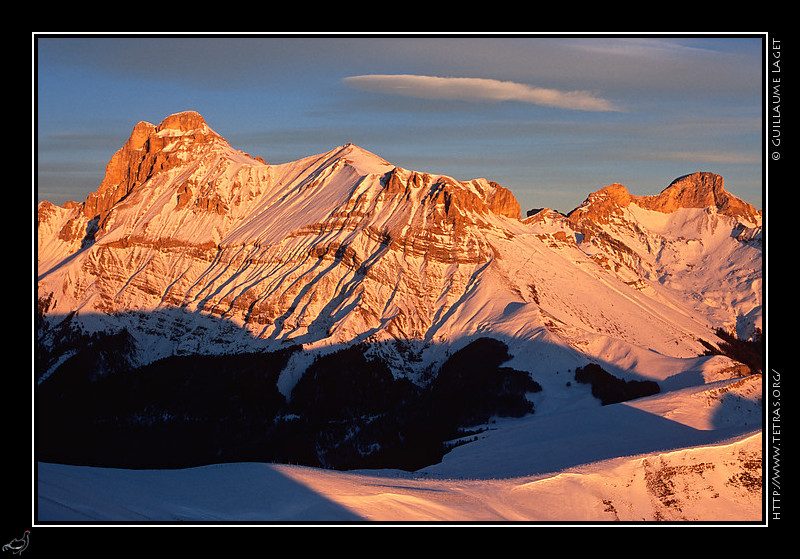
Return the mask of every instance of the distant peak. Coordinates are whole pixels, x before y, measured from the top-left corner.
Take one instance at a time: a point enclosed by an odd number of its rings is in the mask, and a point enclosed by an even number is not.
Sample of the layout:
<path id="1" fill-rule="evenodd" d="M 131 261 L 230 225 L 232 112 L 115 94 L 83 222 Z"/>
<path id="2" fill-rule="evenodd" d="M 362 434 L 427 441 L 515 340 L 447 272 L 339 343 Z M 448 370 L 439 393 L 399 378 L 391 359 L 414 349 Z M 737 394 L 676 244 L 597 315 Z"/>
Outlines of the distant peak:
<path id="1" fill-rule="evenodd" d="M 343 155 L 351 154 L 358 155 L 363 155 L 375 158 L 382 159 L 375 154 L 351 142 L 349 142 L 340 146 L 334 151 L 337 151 Z"/>
<path id="2" fill-rule="evenodd" d="M 652 198 L 652 209 L 658 209 L 659 206 L 664 208 L 663 211 L 668 211 L 682 207 L 701 207 L 716 206 L 731 196 L 725 191 L 723 177 L 710 172 L 697 172 L 679 177 L 671 182 L 660 194 Z"/>
<path id="3" fill-rule="evenodd" d="M 687 183 L 700 184 L 705 184 L 711 187 L 724 190 L 723 183 L 723 177 L 712 172 L 704 171 L 695 172 L 683 175 L 673 180 L 667 188 L 667 189 L 671 188 L 675 185 Z"/>
<path id="4" fill-rule="evenodd" d="M 172 114 L 164 118 L 158 126 L 158 128 L 180 128 L 189 129 L 187 125 L 191 126 L 193 128 L 199 125 L 201 126 L 207 122 L 198 111 L 180 111 L 182 112 Z"/>
<path id="5" fill-rule="evenodd" d="M 696 172 L 676 178 L 659 195 L 645 196 L 635 196 L 630 194 L 625 186 L 615 183 L 590 194 L 583 204 L 570 213 L 577 218 L 590 218 L 601 220 L 611 214 L 615 213 L 633 203 L 642 208 L 665 213 L 671 213 L 682 208 L 716 208 L 720 213 L 734 217 L 744 217 L 751 220 L 755 219 L 758 213 L 753 206 L 731 194 L 725 190 L 723 177 L 711 172 Z"/>
<path id="6" fill-rule="evenodd" d="M 141 149 L 150 138 L 155 135 L 164 135 L 173 136 L 175 131 L 181 134 L 192 132 L 201 137 L 205 136 L 220 137 L 207 124 L 204 118 L 197 111 L 184 111 L 170 115 L 162 120 L 157 126 L 145 121 L 141 121 L 136 124 L 125 147 L 134 150 Z"/>
<path id="7" fill-rule="evenodd" d="M 623 184 L 614 183 L 610 185 L 590 194 L 584 202 L 577 208 L 568 214 L 572 220 L 581 219 L 588 219 L 597 222 L 605 222 L 611 214 L 618 213 L 620 208 L 624 208 L 628 206 L 634 198 Z"/>
<path id="8" fill-rule="evenodd" d="M 641 203 L 637 201 L 639 205 L 648 209 L 669 213 L 680 208 L 702 208 L 715 207 L 720 213 L 734 217 L 743 217 L 751 220 L 755 219 L 758 212 L 752 205 L 731 194 L 725 189 L 723 177 L 711 172 L 695 172 L 677 178 L 657 196 L 643 198 Z"/>
<path id="9" fill-rule="evenodd" d="M 364 173 L 384 173 L 395 167 L 395 166 L 379 156 L 353 143 L 347 143 L 334 149 L 329 152 L 335 159 L 342 160 Z"/>
<path id="10" fill-rule="evenodd" d="M 592 195 L 596 197 L 600 196 L 609 199 L 619 205 L 624 207 L 630 203 L 632 196 L 624 185 L 617 183 L 612 184 L 603 188 Z"/>

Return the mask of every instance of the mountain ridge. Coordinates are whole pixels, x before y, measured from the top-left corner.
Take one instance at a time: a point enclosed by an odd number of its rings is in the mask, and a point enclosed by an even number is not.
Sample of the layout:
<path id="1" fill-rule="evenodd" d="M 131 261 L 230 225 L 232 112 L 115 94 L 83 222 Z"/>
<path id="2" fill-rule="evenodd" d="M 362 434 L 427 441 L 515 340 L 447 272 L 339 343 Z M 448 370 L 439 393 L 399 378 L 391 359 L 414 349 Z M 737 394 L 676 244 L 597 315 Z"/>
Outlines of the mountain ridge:
<path id="1" fill-rule="evenodd" d="M 422 467 L 439 459 L 462 433 L 487 431 L 493 415 L 534 417 L 541 426 L 568 412 L 577 425 L 598 406 L 610 407 L 634 398 L 654 414 L 708 417 L 701 429 L 729 429 L 710 416 L 724 410 L 738 434 L 757 411 L 760 372 L 726 354 L 722 330 L 743 340 L 760 338 L 763 317 L 761 223 L 758 212 L 737 214 L 715 175 L 687 175 L 660 197 L 634 197 L 621 185 L 604 188 L 567 216 L 547 209 L 523 220 L 513 192 L 484 178 L 461 182 L 448 176 L 403 169 L 352 143 L 295 161 L 272 165 L 233 148 L 195 113 L 178 113 L 155 125 L 139 123 L 109 164 L 103 183 L 83 204 L 38 204 L 36 326 L 38 395 L 46 428 L 43 447 L 52 459 L 130 466 L 181 466 L 218 460 L 280 460 L 332 467 Z M 92 431 L 94 444 L 77 434 Z M 319 417 L 324 408 L 336 417 Z"/>
<path id="2" fill-rule="evenodd" d="M 638 196 L 630 194 L 624 185 L 615 183 L 590 194 L 582 204 L 566 215 L 576 220 L 589 216 L 595 220 L 603 219 L 604 214 L 613 213 L 616 208 L 625 208 L 632 203 L 644 209 L 667 213 L 673 213 L 680 209 L 703 208 L 714 208 L 721 214 L 742 220 L 751 224 L 760 224 L 764 213 L 725 190 L 723 177 L 707 171 L 699 171 L 676 178 L 657 195 Z"/>
<path id="3" fill-rule="evenodd" d="M 104 313 L 170 306 L 234 317 L 241 323 L 289 326 L 303 336 L 311 322 L 344 328 L 339 340 L 381 330 L 389 337 L 433 339 L 433 328 L 466 302 L 477 275 L 494 276 L 498 289 L 522 306 L 537 305 L 547 296 L 536 291 L 535 270 L 526 270 L 527 280 L 511 279 L 507 264 L 518 258 L 529 259 L 542 252 L 541 242 L 581 267 L 597 265 L 628 285 L 651 289 L 676 274 L 659 263 L 668 248 L 683 255 L 696 234 L 679 247 L 682 232 L 669 239 L 646 232 L 647 211 L 673 217 L 690 211 L 692 228 L 738 227 L 745 217 L 750 246 L 760 238 L 760 213 L 725 192 L 721 178 L 707 172 L 679 178 L 654 198 L 631 196 L 623 185 L 612 185 L 590 195 L 584 203 L 566 216 L 553 213 L 547 225 L 534 218 L 520 219 L 519 204 L 511 191 L 486 179 L 458 181 L 450 177 L 402 169 L 351 143 L 293 162 L 273 166 L 234 149 L 195 112 L 172 114 L 157 126 L 140 122 L 109 164 L 101 186 L 80 205 L 68 204 L 60 208 L 44 201 L 38 207 L 39 297 L 49 301 L 47 312 L 94 308 Z M 310 318 L 324 306 L 313 298 L 319 289 L 308 290 L 312 280 L 333 289 L 339 310 L 322 321 Z M 320 273 L 317 262 L 332 262 L 337 274 Z M 743 311 L 730 309 L 739 317 L 759 311 L 758 300 Z M 728 317 L 713 326 L 735 327 L 737 318 Z M 287 322 L 286 309 L 306 309 Z M 723 205 L 701 206 L 712 195 Z M 105 271 L 128 269 L 113 280 Z M 728 246 L 733 252 L 742 253 L 744 242 Z M 169 269 L 182 261 L 183 270 L 176 275 Z M 742 331 L 759 327 L 757 316 Z M 374 279 L 375 290 L 362 288 Z M 708 253 L 693 249 L 692 258 Z M 749 266 L 761 254 L 753 252 Z"/>
<path id="4" fill-rule="evenodd" d="M 235 149 L 194 112 L 172 114 L 158 125 L 139 123 L 108 165 L 102 184 L 83 203 L 37 204 L 37 248 L 35 438 L 45 519 L 60 517 L 71 503 L 90 516 L 103 513 L 106 501 L 79 491 L 54 496 L 52 490 L 110 470 L 60 468 L 45 462 L 111 467 L 136 479 L 136 468 L 181 470 L 171 480 L 192 480 L 171 517 L 204 513 L 184 507 L 197 489 L 194 466 L 223 465 L 206 471 L 242 471 L 230 462 L 294 464 L 281 469 L 330 486 L 373 518 L 384 518 L 371 502 L 352 500 L 356 479 L 332 474 L 329 469 L 383 469 L 360 488 L 395 503 L 382 487 L 402 479 L 420 484 L 415 502 L 454 519 L 464 514 L 463 479 L 482 479 L 478 491 L 496 495 L 497 479 L 504 479 L 529 518 L 655 519 L 759 518 L 762 376 L 758 358 L 742 360 L 729 344 L 760 342 L 763 316 L 761 212 L 727 194 L 718 175 L 696 172 L 674 180 L 657 196 L 634 196 L 621 184 L 599 189 L 568 215 L 544 208 L 524 219 L 512 191 L 484 178 L 461 182 L 448 176 L 403 169 L 351 143 L 295 161 L 273 165 Z M 285 493 L 286 480 L 273 480 L 279 490 L 252 510 L 268 517 L 300 496 Z M 586 489 L 569 502 L 550 497 L 552 481 Z M 136 497 L 114 495 L 113 515 L 136 511 Z M 442 512 L 439 494 L 452 490 L 454 510 Z M 391 506 L 386 518 L 408 517 L 409 508 Z M 253 480 L 229 482 L 252 490 Z M 747 446 L 725 446 L 738 439 Z"/>
<path id="5" fill-rule="evenodd" d="M 65 202 L 62 207 L 70 208 L 81 204 L 84 216 L 92 218 L 118 201 L 132 189 L 131 178 L 123 174 L 133 166 L 141 167 L 143 162 L 131 161 L 133 152 L 141 152 L 152 157 L 153 153 L 164 150 L 170 141 L 179 138 L 182 143 L 188 138 L 192 143 L 207 143 L 218 141 L 230 147 L 228 142 L 208 126 L 204 118 L 195 111 L 184 111 L 167 116 L 158 126 L 142 120 L 136 124 L 124 146 L 117 151 L 107 165 L 105 175 L 97 190 L 89 194 L 86 200 L 80 204 L 73 201 Z M 580 205 L 566 214 L 570 216 L 594 200 L 606 198 L 619 205 L 626 206 L 632 202 L 648 209 L 669 212 L 679 208 L 716 206 L 723 213 L 734 216 L 743 215 L 749 218 L 762 215 L 762 211 L 726 191 L 722 177 L 707 171 L 697 171 L 674 179 L 662 192 L 656 195 L 635 196 L 629 193 L 624 185 L 617 183 L 604 187 L 593 193 Z M 311 156 L 306 159 L 328 156 L 344 157 L 351 152 L 361 154 L 352 160 L 361 160 L 363 173 L 377 172 L 363 165 L 364 160 L 393 169 L 402 170 L 378 156 L 352 143 L 346 143 L 317 156 Z M 520 217 L 513 206 L 519 204 L 510 190 L 501 187 L 501 192 L 496 198 L 514 200 L 508 202 L 509 211 L 501 201 L 497 207 L 502 215 L 506 213 L 511 217 Z M 115 194 L 109 203 L 105 195 L 106 191 L 119 189 L 123 185 L 127 187 L 122 195 Z M 496 188 L 501 185 L 481 179 L 473 179 L 467 183 L 488 182 Z M 389 188 L 397 188 L 398 178 L 391 176 Z M 252 161 L 267 164 L 262 157 L 253 157 Z M 430 174 L 411 171 L 416 176 L 426 177 Z M 150 164 L 148 168 L 151 173 L 157 165 Z M 239 152 L 247 158 L 252 158 L 249 154 Z M 162 162 L 158 170 L 165 170 Z M 171 133 L 178 132 L 177 137 Z"/>

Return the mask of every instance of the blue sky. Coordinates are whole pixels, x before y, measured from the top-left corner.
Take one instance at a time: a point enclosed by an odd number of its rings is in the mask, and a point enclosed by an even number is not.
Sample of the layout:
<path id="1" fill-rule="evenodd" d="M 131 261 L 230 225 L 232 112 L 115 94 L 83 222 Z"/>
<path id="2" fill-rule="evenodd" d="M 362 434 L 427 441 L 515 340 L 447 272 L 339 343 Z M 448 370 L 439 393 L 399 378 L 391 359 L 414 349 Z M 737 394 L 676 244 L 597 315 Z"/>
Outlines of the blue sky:
<path id="1" fill-rule="evenodd" d="M 462 181 L 484 176 L 514 191 L 524 211 L 546 206 L 566 213 L 581 203 L 589 193 L 616 182 L 638 195 L 657 194 L 676 177 L 699 170 L 721 174 L 729 191 L 762 209 L 763 66 L 762 37 L 742 35 L 667 36 L 657 35 L 584 35 L 568 36 L 424 35 L 318 35 L 172 36 L 34 35 L 34 126 L 36 134 L 37 198 L 60 204 L 69 199 L 81 201 L 101 183 L 106 164 L 140 120 L 156 124 L 172 113 L 194 109 L 236 148 L 276 164 L 314 155 L 351 141 L 403 168 L 449 175 Z"/>

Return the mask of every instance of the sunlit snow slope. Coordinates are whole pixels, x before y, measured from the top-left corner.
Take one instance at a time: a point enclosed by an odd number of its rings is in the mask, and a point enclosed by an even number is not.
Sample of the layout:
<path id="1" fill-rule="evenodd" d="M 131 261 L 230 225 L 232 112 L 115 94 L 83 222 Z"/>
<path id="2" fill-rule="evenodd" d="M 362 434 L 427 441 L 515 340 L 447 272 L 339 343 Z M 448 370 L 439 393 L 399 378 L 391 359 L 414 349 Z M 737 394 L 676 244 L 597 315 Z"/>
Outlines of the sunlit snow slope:
<path id="1" fill-rule="evenodd" d="M 443 461 L 413 475 L 333 473 L 286 466 L 238 464 L 168 472 L 132 472 L 39 465 L 39 519 L 448 520 L 519 520 L 759 519 L 760 459 L 761 374 L 721 355 L 703 355 L 720 341 L 717 328 L 749 340 L 763 328 L 761 213 L 725 191 L 720 176 L 698 172 L 675 180 L 656 196 L 633 197 L 622 184 L 601 188 L 567 216 L 546 208 L 526 218 L 510 190 L 483 178 L 468 181 L 400 168 L 351 143 L 295 162 L 273 165 L 234 149 L 194 111 L 169 116 L 159 126 L 141 122 L 108 164 L 102 185 L 82 203 L 37 206 L 37 293 L 42 347 L 54 348 L 67 328 L 87 333 L 127 330 L 134 341 L 134 365 L 146 364 L 164 356 L 269 351 L 297 343 L 304 351 L 292 357 L 277 384 L 287 397 L 315 356 L 359 341 L 390 364 L 394 376 L 425 384 L 437 363 L 479 336 L 503 340 L 512 358 L 506 365 L 528 373 L 543 389 L 530 396 L 536 411 L 531 417 L 499 420 L 473 442 L 453 449 Z M 587 386 L 575 382 L 575 369 L 593 362 L 620 379 L 655 381 L 659 395 L 602 407 Z M 40 385 L 56 373 L 66 354 L 37 371 Z M 157 497 L 141 487 L 158 487 Z"/>
<path id="2" fill-rule="evenodd" d="M 173 354 L 271 348 L 290 341 L 311 348 L 364 340 L 377 345 L 398 339 L 412 341 L 421 368 L 441 353 L 483 333 L 540 345 L 557 360 L 569 361 L 574 354 L 602 360 L 600 352 L 607 344 L 626 344 L 633 353 L 646 349 L 670 357 L 694 357 L 704 350 L 698 339 L 716 342 L 714 330 L 721 327 L 748 337 L 761 325 L 760 215 L 748 205 L 747 212 L 675 201 L 669 208 L 648 209 L 641 199 L 607 196 L 608 187 L 594 194 L 568 217 L 547 210 L 521 221 L 519 205 L 507 189 L 484 179 L 463 182 L 444 176 L 404 170 L 352 144 L 292 163 L 273 166 L 235 150 L 192 112 L 173 115 L 157 126 L 140 123 L 125 146 L 111 159 L 102 186 L 82 204 L 39 204 L 37 246 L 39 307 L 51 324 L 66 318 L 89 331 L 127 326 L 147 349 L 143 361 Z M 695 190 L 709 189 L 698 174 Z M 414 375 L 409 364 L 397 373 Z"/>

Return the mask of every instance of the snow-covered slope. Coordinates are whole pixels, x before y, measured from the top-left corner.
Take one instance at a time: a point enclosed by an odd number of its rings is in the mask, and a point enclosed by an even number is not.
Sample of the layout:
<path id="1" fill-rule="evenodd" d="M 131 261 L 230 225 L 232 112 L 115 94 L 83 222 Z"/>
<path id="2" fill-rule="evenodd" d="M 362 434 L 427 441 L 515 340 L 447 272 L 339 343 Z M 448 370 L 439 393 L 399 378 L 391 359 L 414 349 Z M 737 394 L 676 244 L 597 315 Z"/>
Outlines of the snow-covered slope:
<path id="1" fill-rule="evenodd" d="M 249 522 L 261 523 L 352 522 L 634 522 L 649 521 L 758 522 L 762 520 L 762 387 L 760 374 L 741 378 L 714 380 L 629 402 L 500 420 L 469 444 L 456 447 L 439 463 L 414 472 L 379 470 L 343 472 L 289 465 L 256 463 L 220 464 L 176 470 L 134 470 L 82 467 L 39 463 L 37 471 L 37 521 L 42 522 Z"/>
<path id="2" fill-rule="evenodd" d="M 519 522 L 760 521 L 762 517 L 762 386 L 760 374 L 740 378 L 715 380 L 629 402 L 500 420 L 470 443 L 455 448 L 439 463 L 414 472 L 383 470 L 343 472 L 289 465 L 241 463 L 172 470 L 131 470 L 38 464 L 37 520 L 41 522 L 142 521 L 185 522 L 230 521 L 253 522 L 347 522 L 378 521 Z"/>
<path id="3" fill-rule="evenodd" d="M 144 360 L 170 354 L 260 348 L 289 341 L 313 347 L 358 341 L 414 340 L 420 353 L 434 345 L 453 346 L 483 332 L 549 346 L 548 353 L 574 355 L 574 349 L 595 359 L 592 348 L 612 341 L 674 357 L 693 357 L 703 350 L 697 339 L 713 340 L 716 327 L 752 333 L 761 323 L 760 215 L 753 213 L 747 222 L 709 208 L 678 208 L 670 213 L 642 209 L 635 200 L 609 211 L 607 199 L 595 194 L 577 211 L 583 218 L 519 219 L 519 205 L 507 189 L 483 179 L 460 183 L 448 177 L 404 170 L 352 144 L 292 163 L 272 166 L 233 149 L 194 112 L 170 116 L 158 126 L 140 124 L 109 166 L 102 186 L 83 203 L 57 207 L 43 201 L 38 208 L 38 298 L 45 317 L 54 323 L 66 316 L 88 330 L 127 327 L 148 350 Z M 129 167 L 122 173 L 116 160 L 128 161 Z"/>
<path id="4" fill-rule="evenodd" d="M 318 356 L 358 343 L 388 364 L 393 375 L 424 386 L 446 358 L 478 338 L 491 337 L 506 343 L 511 358 L 504 366 L 527 373 L 543 389 L 529 395 L 536 413 L 519 419 L 501 419 L 473 442 L 452 449 L 442 462 L 406 479 L 415 489 L 388 497 L 371 487 L 395 482 L 353 474 L 332 474 L 282 466 L 232 465 L 174 472 L 131 473 L 40 465 L 40 519 L 50 519 L 82 508 L 89 517 L 307 519 L 311 516 L 381 519 L 516 519 L 509 509 L 485 501 L 490 488 L 510 499 L 525 518 L 552 519 L 559 515 L 550 492 L 567 488 L 595 496 L 587 508 L 571 507 L 563 516 L 585 519 L 692 518 L 719 514 L 751 519 L 759 508 L 750 501 L 754 493 L 725 485 L 720 476 L 698 491 L 700 501 L 678 511 L 643 501 L 656 460 L 672 467 L 685 460 L 715 463 L 715 476 L 740 475 L 746 462 L 728 463 L 725 453 L 761 451 L 756 436 L 722 444 L 758 431 L 761 416 L 760 375 L 728 357 L 704 353 L 719 340 L 718 327 L 747 339 L 762 329 L 761 213 L 724 191 L 721 176 L 701 172 L 679 178 L 656 196 L 635 197 L 619 184 L 602 188 L 567 216 L 545 209 L 524 220 L 512 192 L 484 178 L 467 181 L 400 168 L 351 143 L 295 162 L 272 165 L 234 149 L 195 112 L 173 114 L 157 126 L 141 122 L 108 164 L 102 185 L 82 203 L 38 204 L 38 344 L 47 351 L 37 371 L 39 385 L 51 382 L 71 354 L 70 335 L 125 331 L 130 335 L 130 366 L 140 366 L 167 356 L 272 351 L 294 344 L 303 350 L 291 355 L 276 384 L 286 398 Z M 287 475 L 318 486 L 307 509 L 290 510 L 267 498 L 267 506 L 232 502 L 221 507 L 194 501 L 183 509 L 142 499 L 140 508 L 115 509 L 105 494 L 83 497 L 59 493 L 88 475 L 124 484 L 171 483 L 172 476 L 218 483 L 228 474 L 245 475 L 264 493 Z M 588 385 L 576 382 L 575 370 L 593 362 L 622 381 L 653 381 L 660 394 L 602 407 Z M 514 480 L 474 482 L 468 501 L 484 503 L 477 508 L 439 503 L 421 475 L 438 479 L 435 489 L 454 499 L 466 482 L 443 486 L 445 477 Z M 640 493 L 625 496 L 621 485 L 606 495 L 598 494 L 608 476 L 628 477 Z M 714 495 L 727 504 L 712 512 Z M 360 498 L 340 496 L 350 487 Z M 285 486 L 287 499 L 299 499 Z"/>
<path id="5" fill-rule="evenodd" d="M 699 522 L 757 522 L 762 519 L 761 434 L 757 432 L 718 443 L 649 454 L 622 456 L 541 475 L 504 478 L 465 477 L 395 471 L 340 472 L 292 465 L 252 463 L 222 464 L 179 470 L 129 470 L 38 464 L 37 521 L 43 523 L 163 522 L 168 523 L 244 522 L 248 523 L 379 522 L 477 522 L 481 523 L 694 521 Z"/>

